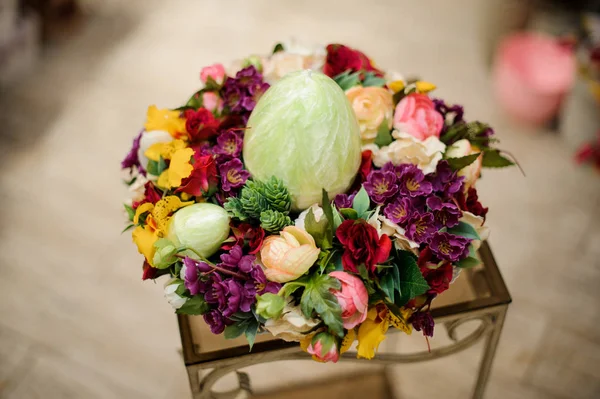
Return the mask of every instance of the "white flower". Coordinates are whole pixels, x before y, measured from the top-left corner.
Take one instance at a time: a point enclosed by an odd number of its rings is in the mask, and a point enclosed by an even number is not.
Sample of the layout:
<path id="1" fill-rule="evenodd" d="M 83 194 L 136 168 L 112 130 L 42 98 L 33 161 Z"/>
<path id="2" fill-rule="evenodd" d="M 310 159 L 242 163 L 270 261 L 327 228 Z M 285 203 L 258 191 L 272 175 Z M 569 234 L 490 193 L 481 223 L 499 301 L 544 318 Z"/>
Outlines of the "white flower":
<path id="1" fill-rule="evenodd" d="M 268 60 L 264 60 L 263 65 L 263 75 L 267 82 L 273 83 L 281 78 L 288 73 L 300 70 L 305 69 L 305 56 L 297 54 L 293 54 L 283 51 L 273 54 Z"/>
<path id="2" fill-rule="evenodd" d="M 285 52 L 295 54 L 307 56 L 311 56 L 316 55 L 326 57 L 326 50 L 324 46 L 318 44 L 310 43 L 299 41 L 294 38 L 291 38 L 287 40 L 282 42 Z"/>
<path id="3" fill-rule="evenodd" d="M 133 173 L 131 174 L 131 178 L 135 177 L 135 181 L 129 186 L 129 190 L 132 194 L 132 201 L 139 201 L 144 198 L 145 184 L 149 181 L 147 177 L 139 173 L 138 169 L 135 167 Z"/>
<path id="4" fill-rule="evenodd" d="M 401 250 L 411 251 L 416 254 L 419 246 L 416 242 L 412 241 L 405 236 L 405 229 L 404 229 L 384 216 L 379 214 L 380 208 L 378 206 L 372 216 L 366 222 L 377 230 L 379 237 L 383 234 L 386 234 L 394 243 L 396 247 Z"/>
<path id="5" fill-rule="evenodd" d="M 386 163 L 391 162 L 395 165 L 410 163 L 415 165 L 421 169 L 425 174 L 432 173 L 435 169 L 446 147 L 437 137 L 432 136 L 422 141 L 406 133 L 395 131 L 392 134 L 395 139 L 390 145 L 380 148 L 374 155 L 374 164 L 379 167 L 383 167 Z"/>
<path id="6" fill-rule="evenodd" d="M 298 342 L 305 338 L 305 334 L 317 325 L 319 321 L 305 318 L 299 306 L 292 306 L 290 300 L 284 308 L 282 315 L 279 319 L 268 319 L 265 324 L 265 327 L 272 335 L 289 342 Z"/>
<path id="7" fill-rule="evenodd" d="M 474 162 L 458 171 L 458 176 L 465 176 L 465 190 L 467 190 L 475 184 L 480 175 L 483 155 L 480 155 Z M 472 146 L 470 142 L 466 139 L 462 139 L 452 144 L 451 146 L 447 148 L 446 155 L 449 158 L 458 158 L 473 154 L 480 152 Z"/>
<path id="8" fill-rule="evenodd" d="M 165 292 L 165 297 L 171 306 L 175 309 L 179 309 L 184 305 L 188 298 L 181 297 L 175 292 L 184 281 L 174 278 L 172 278 L 165 283 L 164 294 Z"/>
<path id="9" fill-rule="evenodd" d="M 472 240 L 473 249 L 478 250 L 481 244 L 481 241 L 485 240 L 489 237 L 490 231 L 489 227 L 483 225 L 484 223 L 484 218 L 480 216 L 475 215 L 471 212 L 463 211 L 463 215 L 459 220 L 472 226 L 476 230 L 482 240 Z"/>
<path id="10" fill-rule="evenodd" d="M 305 231 L 305 219 L 311 209 L 315 218 L 316 222 L 319 222 L 324 213 L 322 208 L 316 203 L 300 213 L 298 217 L 294 222 L 295 226 Z"/>

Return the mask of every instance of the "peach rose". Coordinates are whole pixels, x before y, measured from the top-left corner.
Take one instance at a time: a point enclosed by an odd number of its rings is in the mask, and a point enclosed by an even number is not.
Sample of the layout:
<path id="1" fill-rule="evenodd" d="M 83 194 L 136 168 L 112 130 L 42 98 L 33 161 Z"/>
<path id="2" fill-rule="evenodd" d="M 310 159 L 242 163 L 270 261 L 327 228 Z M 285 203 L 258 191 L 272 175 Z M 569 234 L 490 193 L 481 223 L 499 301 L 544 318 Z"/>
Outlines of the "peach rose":
<path id="1" fill-rule="evenodd" d="M 344 328 L 349 330 L 355 327 L 364 321 L 367 315 L 368 305 L 368 293 L 362 281 L 357 277 L 342 271 L 335 271 L 328 274 L 341 282 L 341 290 L 333 292 L 337 299 L 342 309 L 342 319 Z"/>
<path id="2" fill-rule="evenodd" d="M 439 137 L 444 124 L 444 120 L 442 115 L 436 111 L 434 103 L 427 95 L 423 94 L 412 93 L 403 98 L 396 107 L 394 115 L 393 124 L 394 128 L 398 130 L 409 134 L 420 140 L 424 140 L 432 136 Z"/>
<path id="3" fill-rule="evenodd" d="M 281 231 L 279 236 L 269 236 L 264 242 L 260 252 L 260 257 L 265 268 L 264 272 L 268 280 L 282 283 L 297 279 L 309 270 L 316 261 L 321 250 L 316 247 L 315 241 L 311 235 L 305 231 L 295 226 L 287 226 Z"/>
<path id="4" fill-rule="evenodd" d="M 205 67 L 201 70 L 200 77 L 202 82 L 206 83 L 209 76 L 218 83 L 222 83 L 224 79 L 225 75 L 225 69 L 223 65 L 219 63 L 217 63 L 210 66 Z"/>
<path id="5" fill-rule="evenodd" d="M 464 185 L 465 193 L 470 187 L 474 186 L 481 173 L 483 155 L 480 155 L 474 162 L 458 171 L 458 176 L 465 176 Z M 476 148 L 475 149 L 467 139 L 462 139 L 452 144 L 451 146 L 447 148 L 446 155 L 447 158 L 458 158 L 473 154 L 480 152 Z"/>
<path id="6" fill-rule="evenodd" d="M 368 87 L 356 86 L 346 91 L 347 96 L 357 117 L 359 124 L 363 143 L 369 143 L 374 141 L 377 136 L 378 130 L 381 124 L 385 121 L 388 123 L 388 128 L 392 128 L 393 101 L 392 94 L 386 89 L 379 87 Z"/>

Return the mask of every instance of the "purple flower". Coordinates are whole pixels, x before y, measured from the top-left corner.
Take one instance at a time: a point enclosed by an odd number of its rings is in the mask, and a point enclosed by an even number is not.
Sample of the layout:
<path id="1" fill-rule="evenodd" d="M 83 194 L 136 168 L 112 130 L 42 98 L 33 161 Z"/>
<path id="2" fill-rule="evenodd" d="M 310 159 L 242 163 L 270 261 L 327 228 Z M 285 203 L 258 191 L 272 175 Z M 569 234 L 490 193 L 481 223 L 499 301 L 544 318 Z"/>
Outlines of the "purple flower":
<path id="1" fill-rule="evenodd" d="M 245 122 L 250 113 L 254 108 L 259 98 L 270 86 L 263 81 L 263 75 L 253 66 L 248 66 L 237 73 L 235 78 L 228 77 L 224 83 L 222 95 L 224 102 L 229 108 L 233 112 L 240 114 Z"/>
<path id="2" fill-rule="evenodd" d="M 126 156 L 121 163 L 122 169 L 132 168 L 133 166 L 137 167 L 141 174 L 145 176 L 146 172 L 139 162 L 138 153 L 140 145 L 140 141 L 143 133 L 143 129 L 134 140 L 132 147 L 129 152 Z"/>
<path id="3" fill-rule="evenodd" d="M 225 328 L 225 320 L 221 313 L 218 310 L 214 309 L 203 315 L 204 321 L 209 325 L 210 329 L 213 334 L 219 334 L 223 332 Z"/>
<path id="4" fill-rule="evenodd" d="M 431 239 L 429 246 L 432 252 L 440 259 L 452 262 L 456 262 L 467 257 L 469 253 L 469 245 L 471 241 L 467 238 L 444 232 L 436 232 Z"/>
<path id="5" fill-rule="evenodd" d="M 240 310 L 240 305 L 244 294 L 243 289 L 241 284 L 233 279 L 229 279 L 223 282 L 226 286 L 228 292 L 226 306 L 218 308 L 222 311 L 223 316 L 227 318 L 231 316 Z"/>
<path id="6" fill-rule="evenodd" d="M 199 262 L 193 259 L 186 256 L 183 260 L 183 263 L 185 267 L 184 280 L 185 287 L 189 290 L 192 295 L 197 295 L 202 289 L 202 283 L 200 280 L 200 274 L 207 272 L 213 269 L 205 262 Z"/>
<path id="7" fill-rule="evenodd" d="M 228 159 L 233 158 L 239 157 L 242 151 L 243 141 L 241 137 L 238 133 L 233 130 L 229 130 L 217 136 L 217 145 L 213 149 L 214 153 L 222 156 Z"/>
<path id="8" fill-rule="evenodd" d="M 363 185 L 369 196 L 376 204 L 383 204 L 398 192 L 398 186 L 396 183 L 396 175 L 392 172 L 379 170 L 375 170 L 369 174 Z"/>
<path id="9" fill-rule="evenodd" d="M 457 225 L 462 214 L 459 208 L 453 203 L 449 202 L 445 202 L 440 198 L 436 196 L 428 197 L 426 204 L 433 212 L 435 220 L 438 224 L 438 228 L 447 227 L 453 227 Z"/>
<path id="10" fill-rule="evenodd" d="M 411 216 L 414 209 L 412 202 L 407 196 L 403 198 L 398 198 L 393 202 L 387 205 L 384 210 L 384 214 L 386 218 L 395 223 L 400 225 L 404 225 L 408 220 Z"/>
<path id="11" fill-rule="evenodd" d="M 244 185 L 250 176 L 250 174 L 247 170 L 243 169 L 243 165 L 240 159 L 236 158 L 224 163 L 219 166 L 219 170 L 221 177 L 222 189 L 227 192 L 228 192 L 235 188 L 238 188 Z"/>
<path id="12" fill-rule="evenodd" d="M 249 274 L 256 267 L 257 267 L 254 262 L 256 258 L 256 256 L 252 255 L 247 255 L 243 256 L 238 264 L 238 267 L 239 271 L 244 272 L 242 273 Z"/>
<path id="13" fill-rule="evenodd" d="M 237 269 L 239 263 L 243 256 L 242 246 L 236 245 L 228 252 L 230 253 L 225 253 L 220 256 L 221 262 L 223 262 L 218 265 L 226 269 Z"/>
<path id="14" fill-rule="evenodd" d="M 422 331 L 424 336 L 433 337 L 434 331 L 434 320 L 429 312 L 418 312 L 411 315 L 409 320 L 416 331 Z"/>
<path id="15" fill-rule="evenodd" d="M 415 197 L 430 194 L 432 191 L 432 184 L 425 179 L 425 175 L 423 173 L 417 166 L 410 164 L 404 164 L 400 165 L 401 170 L 399 181 L 399 193 L 405 196 Z"/>
<path id="16" fill-rule="evenodd" d="M 250 274 L 255 283 L 256 289 L 258 294 L 261 295 L 267 292 L 277 294 L 281 288 L 281 284 L 275 282 L 267 281 L 266 277 L 262 268 L 257 264 L 256 267 L 252 270 Z"/>
<path id="17" fill-rule="evenodd" d="M 452 170 L 447 161 L 443 160 L 437 163 L 436 173 L 429 175 L 433 190 L 433 191 L 442 193 L 445 196 L 451 196 L 461 190 L 462 188 L 464 177 L 460 176 L 454 171 Z"/>
<path id="18" fill-rule="evenodd" d="M 430 238 L 437 230 L 435 223 L 433 214 L 429 212 L 421 213 L 415 212 L 406 223 L 406 232 L 405 234 L 407 238 L 420 244 L 429 240 Z"/>
<path id="19" fill-rule="evenodd" d="M 226 283 L 222 279 L 220 275 L 216 273 L 212 273 L 208 282 L 210 284 L 208 289 L 205 293 L 204 297 L 207 303 L 212 304 L 216 304 L 218 309 L 222 309 L 226 306 L 227 302 L 227 297 L 229 293 L 229 289 Z"/>
<path id="20" fill-rule="evenodd" d="M 354 200 L 355 194 L 347 195 L 349 194 L 338 194 L 334 199 L 334 203 L 338 209 L 351 208 Z"/>
<path id="21" fill-rule="evenodd" d="M 445 121 L 446 121 L 451 125 L 464 121 L 463 117 L 464 113 L 463 107 L 459 105 L 455 105 L 449 106 L 441 99 L 433 99 L 433 102 L 437 111 L 443 116 Z"/>

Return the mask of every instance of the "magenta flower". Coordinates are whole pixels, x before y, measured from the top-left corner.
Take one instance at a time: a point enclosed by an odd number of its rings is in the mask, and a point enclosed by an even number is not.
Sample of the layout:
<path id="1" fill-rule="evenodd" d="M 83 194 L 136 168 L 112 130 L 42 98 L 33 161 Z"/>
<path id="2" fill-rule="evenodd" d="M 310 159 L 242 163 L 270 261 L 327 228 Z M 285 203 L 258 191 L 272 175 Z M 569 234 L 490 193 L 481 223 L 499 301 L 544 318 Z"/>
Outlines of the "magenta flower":
<path id="1" fill-rule="evenodd" d="M 440 192 L 445 196 L 451 196 L 461 190 L 462 188 L 464 177 L 458 176 L 457 172 L 452 170 L 447 161 L 443 160 L 437 164 L 435 173 L 429 175 L 433 190 L 433 191 Z"/>
<path id="2" fill-rule="evenodd" d="M 410 198 L 405 197 L 403 198 L 398 198 L 393 202 L 387 205 L 384 209 L 384 214 L 386 218 L 395 223 L 400 225 L 404 225 L 409 219 L 414 211 L 414 207 L 412 202 Z"/>
<path id="3" fill-rule="evenodd" d="M 121 163 L 122 169 L 132 168 L 133 166 L 137 167 L 141 174 L 145 176 L 146 172 L 140 163 L 138 157 L 138 153 L 140 145 L 140 141 L 143 133 L 143 129 L 134 140 L 131 148 L 129 152 L 126 156 Z"/>
<path id="4" fill-rule="evenodd" d="M 434 331 L 434 320 L 429 312 L 417 312 L 413 313 L 409 320 L 416 331 L 422 331 L 424 336 L 433 337 Z"/>
<path id="5" fill-rule="evenodd" d="M 398 186 L 396 183 L 396 176 L 393 172 L 378 170 L 373 170 L 368 176 L 363 185 L 369 196 L 376 204 L 383 204 L 385 203 L 398 192 Z"/>
<path id="6" fill-rule="evenodd" d="M 338 209 L 351 208 L 354 200 L 355 194 L 347 195 L 349 194 L 338 194 L 334 199 L 334 203 Z"/>
<path id="7" fill-rule="evenodd" d="M 233 130 L 229 130 L 217 136 L 217 145 L 213 149 L 214 153 L 222 156 L 226 158 L 235 158 L 239 157 L 242 151 L 243 141 L 239 134 Z"/>
<path id="8" fill-rule="evenodd" d="M 235 158 L 219 166 L 219 170 L 221 177 L 222 189 L 227 192 L 228 192 L 235 188 L 238 188 L 244 185 L 250 176 L 250 174 L 247 170 L 243 169 L 243 165 L 240 159 Z"/>
<path id="9" fill-rule="evenodd" d="M 219 266 L 229 270 L 237 269 L 240 262 L 243 256 L 242 246 L 236 245 L 228 252 L 230 253 L 225 253 L 220 256 L 221 264 L 220 262 Z"/>
<path id="10" fill-rule="evenodd" d="M 183 260 L 183 263 L 185 267 L 184 282 L 185 287 L 190 291 L 191 295 L 196 295 L 202 291 L 202 282 L 200 281 L 200 277 L 202 273 L 206 273 L 212 270 L 211 266 L 204 262 L 200 262 L 186 256 Z"/>
<path id="11" fill-rule="evenodd" d="M 405 234 L 407 238 L 420 244 L 428 241 L 437 230 L 435 223 L 433 214 L 429 212 L 421 213 L 415 212 L 406 223 L 407 226 Z"/>
<path id="12" fill-rule="evenodd" d="M 439 228 L 446 227 L 453 227 L 457 225 L 462 214 L 459 208 L 453 203 L 449 202 L 445 202 L 440 198 L 436 196 L 428 198 L 426 202 L 427 206 L 431 209 L 434 215 L 435 220 L 437 223 Z"/>
<path id="13" fill-rule="evenodd" d="M 400 194 L 405 196 L 416 197 L 430 194 L 433 189 L 431 183 L 425 179 L 425 175 L 423 173 L 417 166 L 410 164 L 403 164 L 399 166 L 400 170 L 400 176 L 398 185 Z"/>
<path id="14" fill-rule="evenodd" d="M 467 238 L 444 232 L 436 232 L 432 237 L 429 246 L 432 252 L 440 259 L 452 262 L 456 262 L 467 257 L 469 253 L 469 245 L 471 241 Z"/>
<path id="15" fill-rule="evenodd" d="M 210 329 L 213 334 L 220 334 L 224 331 L 225 327 L 225 319 L 219 311 L 214 309 L 203 315 L 204 321 L 209 325 Z"/>
<path id="16" fill-rule="evenodd" d="M 228 77 L 225 82 L 223 88 L 222 95 L 224 102 L 232 112 L 238 113 L 245 122 L 254 108 L 259 98 L 270 86 L 263 81 L 263 75 L 253 66 L 248 66 L 237 73 L 235 78 Z"/>

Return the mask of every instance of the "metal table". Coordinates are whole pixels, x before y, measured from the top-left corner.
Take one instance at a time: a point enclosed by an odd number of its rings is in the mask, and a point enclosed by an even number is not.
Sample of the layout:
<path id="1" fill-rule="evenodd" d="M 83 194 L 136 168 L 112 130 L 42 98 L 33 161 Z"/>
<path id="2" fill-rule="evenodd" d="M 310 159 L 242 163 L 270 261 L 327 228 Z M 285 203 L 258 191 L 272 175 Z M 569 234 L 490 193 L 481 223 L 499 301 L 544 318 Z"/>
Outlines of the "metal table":
<path id="1" fill-rule="evenodd" d="M 494 357 L 511 297 L 496 264 L 488 243 L 484 242 L 479 251 L 479 255 L 483 265 L 463 272 L 447 291 L 434 300 L 431 313 L 436 322 L 436 333 L 440 334 L 444 325 L 449 338 L 453 341 L 450 345 L 422 352 L 410 354 L 378 352 L 373 360 L 356 359 L 356 353 L 346 352 L 339 361 L 368 362 L 375 364 L 390 365 L 426 361 L 450 355 L 465 349 L 484 339 L 485 343 L 472 398 L 482 398 L 489 378 Z M 251 365 L 282 360 L 303 360 L 312 361 L 309 355 L 301 351 L 298 343 L 289 343 L 275 338 L 267 334 L 258 336 L 251 353 L 244 339 L 226 340 L 222 337 L 211 334 L 201 317 L 195 316 L 178 315 L 178 319 L 184 358 L 194 399 L 223 398 L 235 398 L 243 392 L 251 392 L 250 383 L 248 375 L 237 370 Z M 229 392 L 213 392 L 212 387 L 222 376 L 236 372 L 240 388 Z M 456 332 L 457 327 L 466 322 L 474 320 L 479 322 L 477 328 L 465 337 L 459 338 Z"/>

